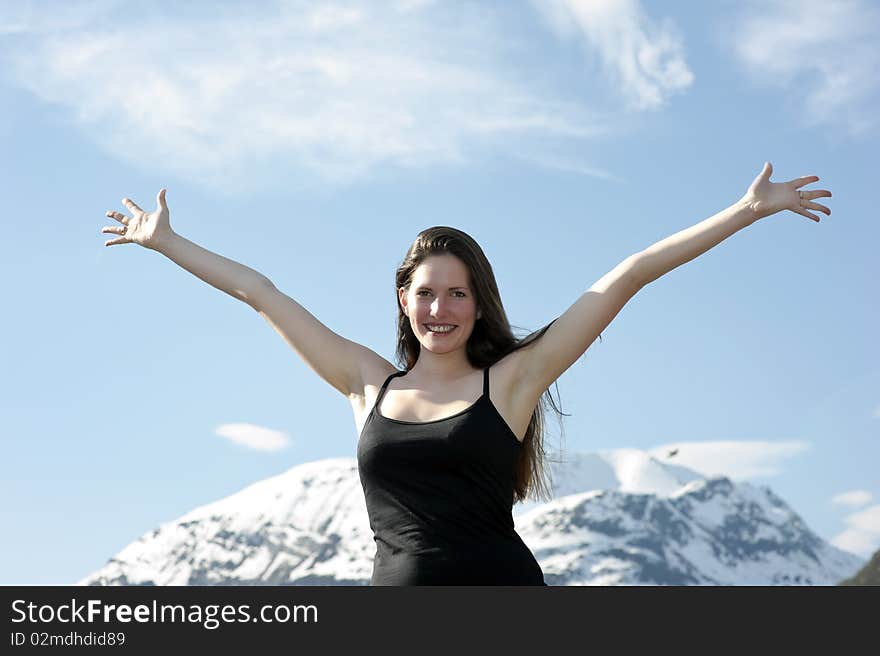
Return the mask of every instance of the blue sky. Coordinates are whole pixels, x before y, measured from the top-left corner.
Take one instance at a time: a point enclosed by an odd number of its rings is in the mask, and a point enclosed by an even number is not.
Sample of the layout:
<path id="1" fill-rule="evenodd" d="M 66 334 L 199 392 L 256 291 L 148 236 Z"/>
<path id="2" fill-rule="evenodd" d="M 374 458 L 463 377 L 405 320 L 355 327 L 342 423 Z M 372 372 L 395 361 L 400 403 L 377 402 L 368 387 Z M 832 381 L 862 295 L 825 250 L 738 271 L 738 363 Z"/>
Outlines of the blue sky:
<path id="1" fill-rule="evenodd" d="M 157 191 L 166 186 L 173 229 L 198 244 L 257 269 L 335 331 L 393 360 L 396 312 L 393 272 L 417 232 L 432 225 L 453 225 L 477 238 L 492 263 L 508 315 L 520 334 L 546 324 L 622 259 L 723 209 L 740 198 L 767 160 L 774 164 L 773 182 L 817 174 L 833 214 L 817 224 L 789 211 L 763 219 L 641 290 L 558 384 L 566 417 L 564 442 L 553 420 L 547 445 L 569 451 L 680 446 L 677 463 L 773 487 L 823 538 L 864 557 L 880 547 L 880 395 L 876 175 L 880 7 L 867 1 L 727 2 L 547 1 L 460 3 L 390 0 L 383 2 L 146 3 L 90 2 L 0 3 L 0 173 L 4 318 L 0 326 L 0 414 L 4 431 L 0 472 L 0 515 L 5 537 L 0 584 L 59 584 L 76 582 L 156 525 L 305 461 L 355 455 L 357 436 L 349 403 L 311 371 L 254 310 L 206 284 L 157 253 L 132 244 L 104 248 L 107 209 L 123 210 L 123 196 L 153 210 Z"/>

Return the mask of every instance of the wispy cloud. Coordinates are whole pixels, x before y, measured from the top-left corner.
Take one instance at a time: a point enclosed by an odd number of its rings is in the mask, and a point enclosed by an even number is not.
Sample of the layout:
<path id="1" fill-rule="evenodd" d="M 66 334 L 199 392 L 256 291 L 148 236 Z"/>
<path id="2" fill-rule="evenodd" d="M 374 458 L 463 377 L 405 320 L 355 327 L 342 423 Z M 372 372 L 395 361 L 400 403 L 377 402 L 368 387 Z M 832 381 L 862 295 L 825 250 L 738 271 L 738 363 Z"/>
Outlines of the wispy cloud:
<path id="1" fill-rule="evenodd" d="M 0 69 L 9 82 L 25 87 L 41 99 L 65 109 L 72 122 L 111 154 L 156 174 L 175 174 L 225 193 L 269 187 L 303 187 L 327 183 L 346 184 L 389 169 L 462 164 L 489 148 L 513 148 L 515 139 L 588 139 L 606 130 L 596 112 L 550 94 L 514 64 L 508 53 L 527 46 L 506 35 L 501 21 L 491 20 L 505 5 L 476 6 L 408 0 L 325 3 L 290 0 L 258 5 L 214 4 L 137 13 L 129 3 L 63 3 L 84 8 L 81 16 L 69 9 L 65 20 L 54 18 L 55 5 L 19 11 L 0 40 Z M 645 99 L 663 85 L 665 31 L 633 48 L 633 56 L 661 80 L 638 74 L 633 84 L 646 87 Z"/>
<path id="2" fill-rule="evenodd" d="M 233 442 L 258 451 L 276 451 L 282 449 L 288 445 L 290 439 L 282 432 L 247 423 L 236 423 L 219 425 L 215 430 L 216 434 Z"/>
<path id="3" fill-rule="evenodd" d="M 531 0 L 532 4 L 555 32 L 565 40 L 579 40 L 588 52 L 597 54 L 606 73 L 619 89 L 632 109 L 654 109 L 664 105 L 669 96 L 690 86 L 695 78 L 685 60 L 683 39 L 676 25 L 668 17 L 656 22 L 648 17 L 637 0 Z"/>
<path id="4" fill-rule="evenodd" d="M 783 462 L 808 450 L 811 446 L 806 442 L 793 440 L 780 442 L 758 441 L 681 442 L 662 445 L 648 451 L 661 461 L 684 466 L 708 476 L 723 475 L 735 480 L 742 480 L 775 476 L 780 473 Z M 679 450 L 673 457 L 669 457 L 668 453 L 675 449 Z"/>
<path id="5" fill-rule="evenodd" d="M 536 153 L 531 153 L 526 159 L 543 167 L 549 169 L 562 171 L 587 177 L 591 177 L 619 183 L 625 182 L 624 179 L 606 170 L 594 167 L 588 166 L 579 162 L 570 160 L 560 156 L 547 156 Z"/>
<path id="6" fill-rule="evenodd" d="M 855 508 L 866 505 L 872 500 L 872 495 L 870 492 L 862 490 L 854 490 L 835 495 L 831 500 L 833 504 Z"/>
<path id="7" fill-rule="evenodd" d="M 857 136 L 875 130 L 879 126 L 876 108 L 880 99 L 880 77 L 876 74 L 880 63 L 880 9 L 875 2 L 863 0 L 840 0 L 833 2 L 822 0 L 751 0 L 735 16 L 727 17 L 718 37 L 736 56 L 750 75 L 762 85 L 775 88 L 792 104 L 792 108 L 808 126 L 834 126 Z"/>
<path id="8" fill-rule="evenodd" d="M 840 548 L 867 558 L 880 547 L 880 503 L 849 515 L 844 519 L 848 529 L 831 539 L 832 544 Z"/>

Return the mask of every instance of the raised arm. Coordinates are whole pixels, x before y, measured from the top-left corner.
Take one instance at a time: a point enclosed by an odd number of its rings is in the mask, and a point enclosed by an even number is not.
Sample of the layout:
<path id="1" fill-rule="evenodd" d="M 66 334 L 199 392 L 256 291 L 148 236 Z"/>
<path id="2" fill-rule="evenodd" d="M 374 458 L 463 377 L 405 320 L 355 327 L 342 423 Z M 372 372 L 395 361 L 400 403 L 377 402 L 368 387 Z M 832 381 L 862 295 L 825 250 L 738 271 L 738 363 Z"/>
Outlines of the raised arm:
<path id="1" fill-rule="evenodd" d="M 601 278 L 558 318 L 550 326 L 542 337 L 528 346 L 511 354 L 517 371 L 516 379 L 520 387 L 521 398 L 530 403 L 535 400 L 567 369 L 583 354 L 601 332 L 605 329 L 624 306 L 643 286 L 637 268 L 639 260 L 637 255 L 632 255 L 624 260 Z"/>
<path id="2" fill-rule="evenodd" d="M 364 396 L 365 381 L 395 371 L 396 367 L 370 349 L 340 336 L 326 327 L 297 302 L 280 291 L 271 283 L 258 289 L 253 298 L 253 306 L 315 373 L 348 398 Z"/>
<path id="3" fill-rule="evenodd" d="M 799 190 L 799 188 L 819 180 L 818 176 L 806 176 L 782 183 L 771 183 L 772 166 L 768 161 L 761 172 L 740 200 L 709 218 L 654 244 L 640 253 L 640 268 L 643 284 L 648 284 L 677 267 L 699 256 L 736 232 L 761 219 L 787 209 L 802 215 L 816 222 L 820 222 L 820 218 L 807 210 L 818 210 L 830 215 L 830 209 L 811 200 L 821 197 L 832 197 L 829 190 Z"/>
<path id="4" fill-rule="evenodd" d="M 180 236 L 171 229 L 164 188 L 157 196 L 158 209 L 146 213 L 128 198 L 122 200 L 131 213 L 131 218 L 113 210 L 106 214 L 123 225 L 103 227 L 102 231 L 121 235 L 104 245 L 136 243 L 160 253 L 205 282 L 252 307 L 267 321 L 311 368 L 332 386 L 346 396 L 363 395 L 363 381 L 366 371 L 373 369 L 393 369 L 392 365 L 370 350 L 334 333 L 292 299 L 281 293 L 267 277 L 255 270 L 212 252 Z"/>
<path id="5" fill-rule="evenodd" d="M 127 197 L 121 201 L 133 216 L 127 216 L 115 211 L 107 211 L 107 216 L 118 221 L 121 226 L 105 226 L 101 232 L 119 234 L 117 238 L 106 242 L 105 246 L 134 243 L 160 253 L 205 282 L 239 300 L 252 304 L 253 293 L 259 288 L 271 283 L 266 277 L 254 270 L 210 251 L 182 237 L 172 230 L 170 223 L 170 214 L 165 197 L 166 189 L 161 189 L 157 196 L 157 209 L 147 213 Z"/>
<path id="6" fill-rule="evenodd" d="M 772 165 L 768 162 L 742 198 L 731 206 L 695 225 L 658 242 L 640 252 L 630 256 L 601 278 L 553 323 L 542 337 L 531 345 L 512 354 L 517 360 L 519 379 L 528 398 L 537 397 L 580 357 L 627 303 L 641 288 L 677 267 L 699 256 L 739 230 L 786 208 L 818 222 L 820 218 L 810 213 L 809 209 L 831 213 L 827 207 L 810 201 L 816 198 L 832 196 L 828 190 L 798 191 L 801 186 L 820 180 L 815 176 L 808 176 L 782 183 L 771 183 Z"/>

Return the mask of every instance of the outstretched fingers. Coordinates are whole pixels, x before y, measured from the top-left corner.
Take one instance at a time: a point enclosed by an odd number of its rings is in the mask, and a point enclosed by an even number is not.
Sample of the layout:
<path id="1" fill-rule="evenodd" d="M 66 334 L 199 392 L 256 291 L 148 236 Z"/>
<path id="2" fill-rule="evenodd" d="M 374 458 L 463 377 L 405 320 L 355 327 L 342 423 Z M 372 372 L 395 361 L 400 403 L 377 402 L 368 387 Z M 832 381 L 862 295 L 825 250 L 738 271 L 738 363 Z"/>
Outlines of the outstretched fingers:
<path id="1" fill-rule="evenodd" d="M 831 211 L 827 206 L 819 203 L 811 202 L 814 199 L 822 197 L 832 197 L 832 193 L 827 190 L 806 190 L 801 192 L 801 209 L 804 210 L 798 212 L 818 222 L 819 218 L 810 213 L 805 213 L 806 209 L 810 209 L 823 212 L 830 217 Z"/>
<path id="2" fill-rule="evenodd" d="M 106 216 L 116 220 L 123 224 L 122 226 L 104 226 L 101 232 L 105 233 L 124 234 L 130 218 L 117 211 L 107 211 Z M 105 246 L 126 243 L 132 243 L 131 240 L 121 236 L 118 238 L 105 242 Z"/>
<path id="3" fill-rule="evenodd" d="M 793 211 L 804 216 L 816 222 L 820 221 L 819 217 L 806 210 L 807 209 L 802 207 Z"/>
<path id="4" fill-rule="evenodd" d="M 807 200 L 812 200 L 816 198 L 823 197 L 832 197 L 832 193 L 827 190 L 803 190 L 803 198 Z"/>
<path id="5" fill-rule="evenodd" d="M 105 242 L 105 246 L 108 246 L 117 244 L 132 243 L 130 240 L 124 237 L 120 236 L 120 237 Z"/>
<path id="6" fill-rule="evenodd" d="M 808 202 L 803 207 L 823 212 L 830 216 L 831 210 L 827 207 L 823 205 L 818 203 Z"/>
<path id="7" fill-rule="evenodd" d="M 143 213 L 143 210 L 132 201 L 127 198 L 122 199 L 122 204 L 126 206 L 130 211 L 135 212 L 139 212 Z"/>
<path id="8" fill-rule="evenodd" d="M 125 225 L 127 225 L 130 219 L 124 215 L 118 212 L 114 211 L 108 211 L 105 215 L 116 220 L 120 222 Z"/>
<path id="9" fill-rule="evenodd" d="M 793 180 L 789 183 L 796 189 L 810 183 L 818 181 L 820 178 L 817 176 L 805 176 Z"/>
<path id="10" fill-rule="evenodd" d="M 109 233 L 123 235 L 125 234 L 126 226 L 104 226 L 101 231 L 103 233 Z M 106 246 L 124 243 L 130 243 L 132 241 L 123 236 L 120 236 L 115 239 L 105 242 L 105 246 Z"/>

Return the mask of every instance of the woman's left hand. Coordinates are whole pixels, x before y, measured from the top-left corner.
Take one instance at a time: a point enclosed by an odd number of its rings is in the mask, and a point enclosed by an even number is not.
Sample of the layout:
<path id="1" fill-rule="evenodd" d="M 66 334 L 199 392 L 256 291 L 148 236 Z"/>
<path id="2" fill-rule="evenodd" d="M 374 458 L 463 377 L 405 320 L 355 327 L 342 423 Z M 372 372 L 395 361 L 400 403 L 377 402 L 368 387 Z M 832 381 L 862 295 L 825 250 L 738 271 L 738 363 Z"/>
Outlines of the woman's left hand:
<path id="1" fill-rule="evenodd" d="M 787 182 L 777 183 L 769 182 L 773 170 L 771 165 L 768 161 L 761 172 L 751 185 L 743 198 L 760 219 L 783 210 L 788 209 L 819 223 L 820 218 L 807 210 L 810 209 L 824 212 L 830 216 L 831 210 L 822 204 L 811 202 L 815 198 L 833 196 L 829 190 L 799 190 L 799 188 L 819 180 L 819 176 L 808 176 L 795 179 Z"/>

